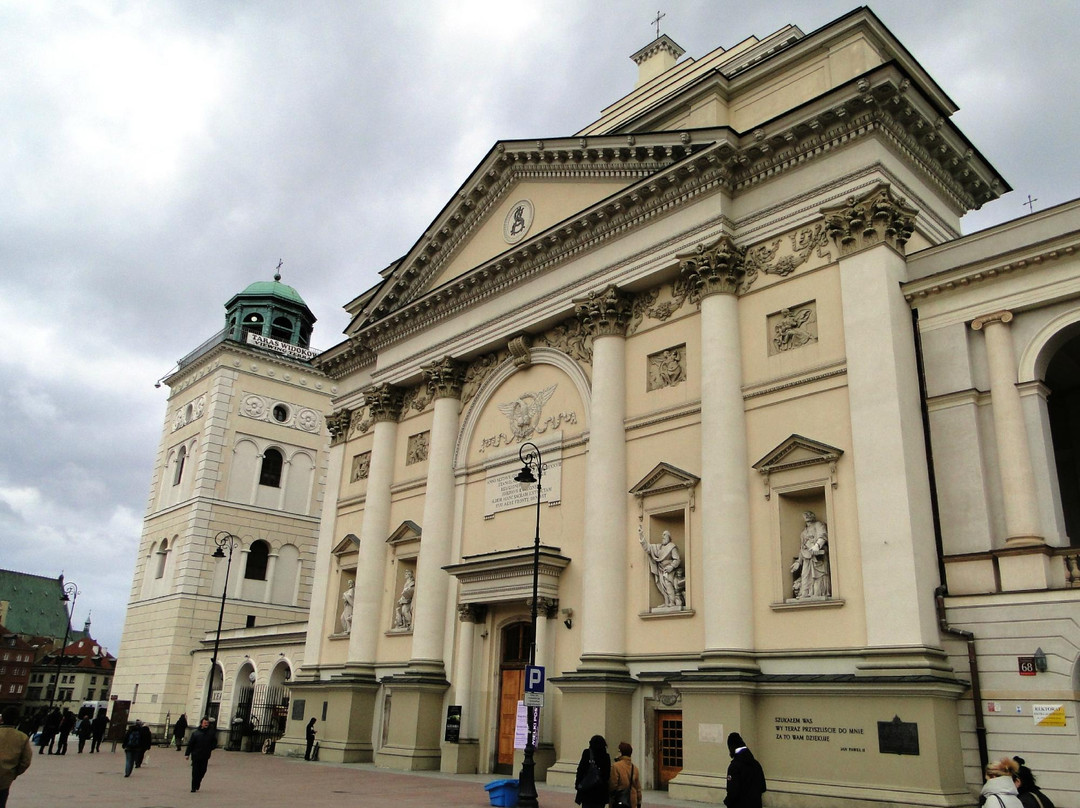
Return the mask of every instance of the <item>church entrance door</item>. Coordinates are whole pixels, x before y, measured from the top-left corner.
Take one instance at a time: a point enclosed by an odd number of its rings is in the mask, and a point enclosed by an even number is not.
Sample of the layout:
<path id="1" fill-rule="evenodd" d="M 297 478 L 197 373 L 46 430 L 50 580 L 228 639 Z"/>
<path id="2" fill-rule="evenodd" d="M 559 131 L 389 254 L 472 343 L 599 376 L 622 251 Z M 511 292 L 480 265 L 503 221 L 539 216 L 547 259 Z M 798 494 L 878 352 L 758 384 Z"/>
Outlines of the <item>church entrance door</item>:
<path id="1" fill-rule="evenodd" d="M 514 744 L 516 728 L 518 702 L 523 700 L 525 667 L 528 661 L 531 638 L 531 626 L 527 623 L 515 623 L 504 628 L 501 633 L 500 681 L 498 711 L 497 748 L 494 771 L 500 774 L 512 774 L 514 765 Z"/>

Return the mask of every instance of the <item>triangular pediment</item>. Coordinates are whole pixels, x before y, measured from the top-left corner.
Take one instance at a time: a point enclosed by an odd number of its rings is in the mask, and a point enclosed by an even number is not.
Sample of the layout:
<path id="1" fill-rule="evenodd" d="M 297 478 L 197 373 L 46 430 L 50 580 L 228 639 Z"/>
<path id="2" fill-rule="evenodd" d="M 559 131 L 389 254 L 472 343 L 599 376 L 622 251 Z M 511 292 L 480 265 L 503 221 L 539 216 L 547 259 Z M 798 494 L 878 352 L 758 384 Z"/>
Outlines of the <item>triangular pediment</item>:
<path id="1" fill-rule="evenodd" d="M 809 465 L 834 462 L 843 454 L 843 450 L 796 434 L 793 434 L 754 464 L 753 468 L 764 474 L 768 474 Z"/>
<path id="2" fill-rule="evenodd" d="M 630 494 L 641 497 L 684 489 L 692 489 L 701 481 L 699 477 L 662 461 L 629 490 Z"/>
<path id="3" fill-rule="evenodd" d="M 332 549 L 332 554 L 338 556 L 357 551 L 361 540 L 354 534 L 350 533 L 340 540 Z"/>
<path id="4" fill-rule="evenodd" d="M 393 546 L 417 542 L 421 540 L 422 530 L 419 525 L 409 520 L 405 520 L 395 529 L 387 539 L 387 543 Z"/>
<path id="5" fill-rule="evenodd" d="M 438 299 L 440 290 L 471 272 L 496 272 L 530 260 L 539 252 L 558 250 L 559 245 L 624 206 L 620 199 L 659 174 L 714 143 L 719 134 L 710 130 L 696 132 L 692 139 L 686 132 L 664 132 L 627 135 L 565 138 L 548 141 L 505 141 L 497 143 L 405 256 L 384 271 L 384 281 L 373 294 L 349 308 L 354 317 L 345 333 L 353 334 L 428 295 Z M 657 188 L 640 191 L 639 198 L 659 193 Z"/>

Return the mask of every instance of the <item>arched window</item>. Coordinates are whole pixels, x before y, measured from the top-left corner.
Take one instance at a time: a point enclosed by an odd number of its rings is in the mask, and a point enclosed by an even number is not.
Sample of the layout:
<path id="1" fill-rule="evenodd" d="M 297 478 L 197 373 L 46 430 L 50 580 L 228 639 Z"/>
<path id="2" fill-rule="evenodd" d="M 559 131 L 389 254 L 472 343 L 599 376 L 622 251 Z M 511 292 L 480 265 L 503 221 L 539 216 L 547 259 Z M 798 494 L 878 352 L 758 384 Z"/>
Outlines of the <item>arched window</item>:
<path id="1" fill-rule="evenodd" d="M 1077 495 L 1080 490 L 1080 370 L 1080 335 L 1074 335 L 1058 349 L 1048 364 L 1045 376 L 1045 382 L 1051 393 L 1046 401 L 1058 478 L 1061 502 L 1066 531 L 1074 547 L 1080 545 L 1080 505 Z"/>
<path id="2" fill-rule="evenodd" d="M 179 485 L 181 481 L 187 454 L 187 450 L 186 447 L 181 447 L 178 452 L 175 464 L 173 486 Z"/>
<path id="3" fill-rule="evenodd" d="M 244 333 L 253 333 L 261 336 L 263 332 L 263 324 L 264 320 L 261 314 L 253 312 L 245 315 L 242 328 Z"/>
<path id="4" fill-rule="evenodd" d="M 293 331 L 293 324 L 287 317 L 278 317 L 273 320 L 271 331 L 271 336 L 275 339 L 285 342 L 290 343 L 292 339 Z"/>
<path id="5" fill-rule="evenodd" d="M 259 484 L 275 488 L 280 487 L 283 462 L 283 455 L 278 449 L 270 448 L 263 453 L 263 458 L 261 467 Z"/>
<path id="6" fill-rule="evenodd" d="M 247 562 L 244 577 L 251 580 L 265 580 L 270 547 L 266 541 L 258 540 L 253 543 L 249 549 L 247 557 Z"/>
<path id="7" fill-rule="evenodd" d="M 168 539 L 163 539 L 156 553 L 156 561 L 155 578 L 160 579 L 164 577 L 169 550 L 169 546 Z"/>

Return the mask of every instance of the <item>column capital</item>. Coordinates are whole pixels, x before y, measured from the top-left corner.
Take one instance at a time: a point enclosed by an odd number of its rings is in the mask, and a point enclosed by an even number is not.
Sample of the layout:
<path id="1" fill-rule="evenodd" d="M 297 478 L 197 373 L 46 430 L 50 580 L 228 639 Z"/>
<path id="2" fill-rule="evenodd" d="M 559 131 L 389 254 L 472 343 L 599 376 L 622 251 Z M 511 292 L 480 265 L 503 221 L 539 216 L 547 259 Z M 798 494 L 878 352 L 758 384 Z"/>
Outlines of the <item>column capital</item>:
<path id="1" fill-rule="evenodd" d="M 1012 312 L 1007 310 L 1000 311 L 978 317 L 971 322 L 971 328 L 976 331 L 982 330 L 988 324 L 996 323 L 1007 324 L 1013 320 L 1014 316 Z"/>
<path id="2" fill-rule="evenodd" d="M 465 623 L 481 623 L 486 617 L 487 607 L 483 604 L 471 603 L 460 603 L 457 608 L 459 621 Z"/>
<path id="3" fill-rule="evenodd" d="M 678 256 L 680 275 L 688 284 L 694 295 L 698 299 L 715 294 L 737 295 L 746 278 L 745 249 L 740 247 L 727 235 L 722 235 L 710 245 L 700 245 L 692 252 Z"/>
<path id="4" fill-rule="evenodd" d="M 585 297 L 574 300 L 575 314 L 585 331 L 594 338 L 608 335 L 625 336 L 632 314 L 632 298 L 613 284 L 603 289 L 592 292 Z"/>
<path id="5" fill-rule="evenodd" d="M 431 394 L 435 399 L 444 398 L 461 399 L 465 376 L 466 366 L 461 362 L 447 356 L 422 367 L 423 374 Z"/>
<path id="6" fill-rule="evenodd" d="M 903 254 L 905 245 L 912 234 L 918 210 L 908 204 L 904 198 L 896 196 L 888 185 L 882 183 L 863 195 L 849 197 L 840 205 L 821 208 L 821 213 L 825 219 L 827 232 L 839 249 L 842 257 L 883 243 L 887 244 Z"/>
<path id="7" fill-rule="evenodd" d="M 326 423 L 331 435 L 331 445 L 337 444 L 343 441 L 347 434 L 352 412 L 349 408 L 344 408 L 334 412 L 326 417 Z"/>
<path id="8" fill-rule="evenodd" d="M 375 422 L 386 421 L 397 421 L 402 407 L 404 392 L 401 388 L 386 383 L 382 383 L 367 389 L 364 393 L 372 418 Z"/>

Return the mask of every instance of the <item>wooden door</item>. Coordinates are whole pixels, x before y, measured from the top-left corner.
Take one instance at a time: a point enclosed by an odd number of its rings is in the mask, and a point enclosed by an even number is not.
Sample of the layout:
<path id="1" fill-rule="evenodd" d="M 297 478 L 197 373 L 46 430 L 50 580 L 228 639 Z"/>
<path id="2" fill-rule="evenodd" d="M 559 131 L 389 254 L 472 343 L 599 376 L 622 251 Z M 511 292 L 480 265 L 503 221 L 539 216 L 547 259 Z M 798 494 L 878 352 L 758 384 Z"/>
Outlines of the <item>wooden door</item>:
<path id="1" fill-rule="evenodd" d="M 657 765 L 657 788 L 666 790 L 668 782 L 672 779 L 681 771 L 683 750 L 682 743 L 682 716 L 681 711 L 656 711 Z"/>
<path id="2" fill-rule="evenodd" d="M 518 702 L 523 699 L 525 670 L 520 668 L 503 668 L 501 672 L 501 678 L 499 702 L 498 745 L 496 764 L 498 773 L 512 773 L 514 761 L 514 744 Z"/>

